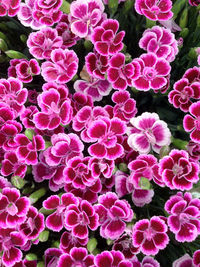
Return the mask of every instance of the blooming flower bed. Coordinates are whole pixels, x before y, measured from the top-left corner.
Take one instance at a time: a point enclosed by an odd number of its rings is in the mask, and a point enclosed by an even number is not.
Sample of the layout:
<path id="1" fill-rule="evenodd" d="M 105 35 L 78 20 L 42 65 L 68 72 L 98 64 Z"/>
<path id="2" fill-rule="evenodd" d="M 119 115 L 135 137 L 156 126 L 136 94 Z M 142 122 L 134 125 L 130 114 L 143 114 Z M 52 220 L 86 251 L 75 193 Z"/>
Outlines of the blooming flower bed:
<path id="1" fill-rule="evenodd" d="M 0 178 L 0 266 L 5 267 L 163 267 L 200 267 L 200 46 L 200 0 L 36 0 L 0 0 Z"/>

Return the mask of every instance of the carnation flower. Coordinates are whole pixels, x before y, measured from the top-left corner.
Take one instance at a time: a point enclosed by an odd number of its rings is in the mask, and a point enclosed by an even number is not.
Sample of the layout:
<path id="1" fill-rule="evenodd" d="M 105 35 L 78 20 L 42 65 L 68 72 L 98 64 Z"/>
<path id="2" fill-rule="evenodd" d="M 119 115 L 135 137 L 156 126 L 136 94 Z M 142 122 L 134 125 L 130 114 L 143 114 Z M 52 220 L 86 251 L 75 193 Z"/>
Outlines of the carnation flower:
<path id="1" fill-rule="evenodd" d="M 133 237 L 132 235 L 133 245 L 136 247 L 140 247 L 140 251 L 145 255 L 156 255 L 159 251 L 160 250 L 165 249 L 165 248 L 169 242 L 169 238 L 166 232 L 167 232 L 168 229 L 166 224 L 165 224 L 164 220 L 160 219 L 159 216 L 152 216 L 150 220 L 146 219 L 143 219 L 136 222 L 133 228 Z"/>
<path id="2" fill-rule="evenodd" d="M 81 239 L 77 237 L 76 237 L 71 233 L 73 232 L 65 231 L 62 235 L 60 239 L 60 249 L 65 253 L 69 253 L 72 248 L 77 247 L 85 246 L 88 242 L 88 237 L 84 238 L 85 239 Z"/>
<path id="3" fill-rule="evenodd" d="M 1 1 L 0 4 L 0 17 L 8 15 L 8 16 L 13 17 L 17 14 L 19 10 L 20 0 L 7 0 L 5 1 Z"/>
<path id="4" fill-rule="evenodd" d="M 198 250 L 194 252 L 193 257 L 193 263 L 195 267 L 199 267 L 200 265 L 200 250 Z"/>
<path id="5" fill-rule="evenodd" d="M 193 267 L 192 258 L 187 254 L 184 255 L 173 262 L 173 263 L 172 267 L 182 267 L 186 266 L 189 267 Z"/>
<path id="6" fill-rule="evenodd" d="M 171 134 L 165 122 L 159 119 L 158 115 L 155 113 L 150 113 L 146 112 L 139 116 L 131 119 L 130 122 L 133 126 L 134 127 L 130 128 L 128 140 L 128 145 L 140 153 L 145 154 L 149 153 L 151 149 L 157 153 L 159 153 L 160 150 L 162 146 L 165 146 L 170 144 L 170 140 Z"/>

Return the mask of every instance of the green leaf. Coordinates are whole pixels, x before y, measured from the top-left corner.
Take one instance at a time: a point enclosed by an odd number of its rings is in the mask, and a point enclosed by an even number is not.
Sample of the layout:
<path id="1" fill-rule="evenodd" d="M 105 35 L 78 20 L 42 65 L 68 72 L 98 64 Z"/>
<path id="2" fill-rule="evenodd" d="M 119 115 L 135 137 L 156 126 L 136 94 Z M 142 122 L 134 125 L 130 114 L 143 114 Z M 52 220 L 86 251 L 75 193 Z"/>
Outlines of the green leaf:
<path id="1" fill-rule="evenodd" d="M 13 50 L 9 50 L 4 53 L 10 58 L 15 59 L 27 58 L 24 54 L 18 51 Z"/>
<path id="2" fill-rule="evenodd" d="M 112 15 L 115 14 L 116 10 L 117 12 L 118 6 L 118 0 L 108 0 L 108 6 L 110 10 Z"/>
<path id="3" fill-rule="evenodd" d="M 184 0 L 176 0 L 174 4 L 173 2 L 172 13 L 173 11 L 173 19 L 175 20 L 180 11 L 181 11 L 186 4 L 186 1 Z"/>

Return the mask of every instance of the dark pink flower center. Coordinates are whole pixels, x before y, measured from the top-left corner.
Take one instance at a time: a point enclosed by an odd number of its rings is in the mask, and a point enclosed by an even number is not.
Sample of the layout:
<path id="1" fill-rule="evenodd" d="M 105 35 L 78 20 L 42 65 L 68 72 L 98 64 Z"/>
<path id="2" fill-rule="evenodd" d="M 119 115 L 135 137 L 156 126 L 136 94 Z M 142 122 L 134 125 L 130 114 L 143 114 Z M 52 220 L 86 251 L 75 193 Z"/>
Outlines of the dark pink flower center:
<path id="1" fill-rule="evenodd" d="M 18 211 L 18 210 L 15 204 L 13 203 L 9 203 L 9 205 L 7 207 L 6 211 L 12 216 L 16 215 Z"/>
<path id="2" fill-rule="evenodd" d="M 143 75 L 147 80 L 151 80 L 155 78 L 157 73 L 156 74 L 156 70 L 152 67 L 145 67 L 144 66 Z"/>
<path id="3" fill-rule="evenodd" d="M 179 219 L 182 226 L 183 224 L 188 222 L 190 218 L 189 217 L 187 214 L 183 213 L 182 212 L 179 216 Z"/>
<path id="4" fill-rule="evenodd" d="M 145 233 L 145 238 L 149 241 L 152 239 L 155 233 L 155 231 L 149 227 L 145 232 L 144 235 Z"/>
<path id="5" fill-rule="evenodd" d="M 87 225 L 89 222 L 88 218 L 85 212 L 83 212 L 79 214 L 78 218 L 79 224 L 83 225 Z"/>
<path id="6" fill-rule="evenodd" d="M 182 176 L 181 175 L 183 172 L 183 167 L 178 165 L 179 164 L 175 164 L 172 169 L 172 170 L 174 174 L 174 175 L 178 176 Z"/>
<path id="7" fill-rule="evenodd" d="M 59 213 L 59 214 L 64 212 L 66 208 L 67 207 L 63 205 L 59 205 L 57 208 L 57 213 Z"/>

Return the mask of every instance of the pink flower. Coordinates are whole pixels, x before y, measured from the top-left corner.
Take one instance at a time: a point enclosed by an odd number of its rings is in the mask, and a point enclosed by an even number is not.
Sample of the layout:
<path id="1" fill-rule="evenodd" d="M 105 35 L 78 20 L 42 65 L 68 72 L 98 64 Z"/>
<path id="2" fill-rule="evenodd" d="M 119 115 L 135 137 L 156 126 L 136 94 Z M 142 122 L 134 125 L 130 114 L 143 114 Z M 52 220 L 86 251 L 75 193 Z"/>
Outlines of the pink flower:
<path id="1" fill-rule="evenodd" d="M 48 148 L 44 152 L 45 159 L 47 164 L 50 166 L 56 166 L 60 164 L 60 163 L 64 163 L 67 164 L 68 160 L 76 156 L 82 156 L 82 152 L 84 148 L 84 146 L 79 137 L 75 134 L 72 133 L 68 134 L 60 133 L 58 134 L 54 134 L 51 138 L 51 140 L 52 146 Z"/>
<path id="2" fill-rule="evenodd" d="M 7 228 L 16 227 L 17 224 L 19 224 L 23 223 L 26 219 L 27 213 L 30 206 L 30 200 L 26 197 L 20 197 L 20 191 L 14 188 L 5 187 L 2 191 L 0 195 L 0 226 L 4 228 Z"/>
<path id="3" fill-rule="evenodd" d="M 194 252 L 193 257 L 193 263 L 195 267 L 199 267 L 200 265 L 200 250 L 198 250 Z"/>
<path id="4" fill-rule="evenodd" d="M 20 1 L 22 0 L 9 0 L 3 1 L 1 0 L 0 3 L 0 14 L 1 18 L 3 16 L 9 15 L 8 16 L 12 17 L 16 15 L 19 10 Z"/>
<path id="5" fill-rule="evenodd" d="M 126 259 L 125 258 L 121 251 L 117 251 L 111 250 L 113 251 L 104 251 L 97 255 L 96 256 L 94 260 L 95 266 L 97 267 L 101 267 L 105 266 L 108 267 L 116 267 L 114 266 L 121 267 L 133 267 L 132 262 Z"/>
<path id="6" fill-rule="evenodd" d="M 51 52 L 56 49 L 61 47 L 63 43 L 62 39 L 58 34 L 56 30 L 49 27 L 45 27 L 47 28 L 42 29 L 39 31 L 30 33 L 27 41 L 27 45 L 29 49 L 29 51 L 35 58 L 40 59 L 50 59 L 51 55 Z"/>
<path id="7" fill-rule="evenodd" d="M 162 177 L 163 182 L 171 189 L 188 190 L 189 190 L 193 187 L 193 183 L 197 183 L 199 180 L 198 173 L 199 175 L 199 168 L 198 164 L 193 162 L 189 161 L 189 156 L 187 152 L 183 150 L 179 150 L 173 149 L 169 154 L 169 156 L 166 156 L 160 160 L 159 167 L 159 172 Z"/>
<path id="8" fill-rule="evenodd" d="M 73 94 L 72 99 L 73 115 L 75 116 L 78 111 L 83 107 L 85 106 L 89 106 L 93 107 L 93 100 L 91 96 L 89 95 L 85 95 L 85 94 L 81 92 L 77 92 Z"/>
<path id="9" fill-rule="evenodd" d="M 168 61 L 170 62 L 174 61 L 175 57 L 178 52 L 178 44 L 175 38 L 175 35 L 168 29 L 159 26 L 155 26 L 150 29 L 145 30 L 142 37 L 139 42 L 140 49 L 141 48 L 145 50 L 149 53 L 150 52 L 154 53 L 160 58 L 164 58 Z"/>
<path id="10" fill-rule="evenodd" d="M 14 114 L 9 107 L 0 107 L 0 128 L 8 121 L 13 120 L 14 118 Z"/>
<path id="11" fill-rule="evenodd" d="M 107 71 L 108 79 L 108 81 L 113 85 L 111 86 L 115 89 L 121 90 L 125 90 L 127 87 L 132 85 L 132 81 L 131 79 L 134 73 L 134 68 L 133 64 L 129 63 L 130 64 L 125 64 L 125 55 L 121 53 L 119 53 L 111 57 L 109 63 L 109 67 Z"/>
<path id="12" fill-rule="evenodd" d="M 198 6 L 200 4 L 200 0 L 189 0 L 189 4 L 192 6 Z"/>
<path id="13" fill-rule="evenodd" d="M 37 89 L 32 89 L 34 90 L 29 90 L 28 93 L 28 102 L 33 103 L 31 104 L 36 104 L 37 103 L 37 99 L 38 93 L 36 90 Z"/>
<path id="14" fill-rule="evenodd" d="M 47 217 L 46 220 L 46 226 L 50 229 L 57 232 L 61 231 L 64 225 L 65 213 L 69 206 L 73 205 L 77 206 L 79 202 L 78 198 L 77 198 L 71 193 L 65 193 L 63 194 L 62 195 L 60 199 L 60 197 L 56 195 L 52 195 L 46 199 L 43 203 L 43 207 L 48 210 L 53 210 L 54 212 Z"/>
<path id="15" fill-rule="evenodd" d="M 173 262 L 173 266 L 171 267 L 185 267 L 183 266 L 189 267 L 193 267 L 192 258 L 187 254 L 185 254 L 185 255 L 179 258 Z"/>
<path id="16" fill-rule="evenodd" d="M 122 41 L 125 35 L 125 34 L 124 30 L 118 33 L 117 32 L 119 28 L 119 24 L 117 20 L 110 19 L 106 19 L 101 25 L 95 28 L 93 33 L 91 37 L 91 40 L 94 45 L 95 50 L 100 54 L 104 56 L 113 55 L 117 54 L 118 52 L 122 50 L 123 46 L 123 45 Z"/>
<path id="17" fill-rule="evenodd" d="M 61 250 L 57 248 L 49 248 L 47 250 L 46 249 L 44 254 L 45 260 L 45 265 L 48 267 L 52 267 L 53 265 L 57 265 L 58 262 L 60 257 L 63 253 L 62 250 Z"/>
<path id="18" fill-rule="evenodd" d="M 34 75 L 39 75 L 40 73 L 40 68 L 39 64 L 36 59 L 31 59 L 30 61 L 23 59 L 14 59 L 10 61 L 10 66 L 8 69 L 8 77 L 13 77 L 17 78 L 24 83 L 28 83 L 32 81 Z"/>
<path id="19" fill-rule="evenodd" d="M 40 0 L 36 1 L 35 5 L 36 9 L 39 8 L 41 8 L 42 9 L 44 13 L 49 13 L 53 11 L 58 11 L 62 4 L 62 0 L 48 0 L 50 1 L 43 0 Z"/>
<path id="20" fill-rule="evenodd" d="M 17 262 L 12 266 L 14 267 L 36 267 L 37 265 L 37 260 L 28 260 L 24 259 L 24 260 Z"/>
<path id="21" fill-rule="evenodd" d="M 65 253 L 69 253 L 72 248 L 77 247 L 85 246 L 88 242 L 88 238 L 87 237 L 83 239 L 78 238 L 74 236 L 73 236 L 71 232 L 65 231 L 62 235 L 60 239 L 60 249 Z"/>
<path id="22" fill-rule="evenodd" d="M 197 162 L 200 160 L 200 144 L 194 142 L 190 140 L 187 146 L 187 151 L 189 155 L 189 158 L 194 161 Z"/>
<path id="23" fill-rule="evenodd" d="M 5 79 L 0 79 L 0 108 L 1 106 L 5 107 L 9 107 L 10 108 L 13 113 L 14 111 L 15 118 L 23 111 L 25 102 L 26 102 L 28 94 L 28 90 L 24 88 L 23 89 L 23 84 L 18 79 L 10 77 L 11 78 Z"/>
<path id="24" fill-rule="evenodd" d="M 105 117 L 100 118 L 102 119 L 98 119 L 92 123 L 92 124 L 88 130 L 88 136 L 94 140 L 92 141 L 97 143 L 91 145 L 88 150 L 89 154 L 98 158 L 103 158 L 111 160 L 113 160 L 119 157 L 123 154 L 123 147 L 117 142 L 117 138 L 118 134 L 120 136 L 124 134 L 126 130 L 126 127 L 124 122 L 117 118 L 110 119 Z"/>
<path id="25" fill-rule="evenodd" d="M 2 253 L 2 262 L 4 266 L 12 266 L 17 262 L 21 261 L 23 255 L 20 249 L 16 247 L 21 247 L 26 243 L 26 239 L 18 232 L 13 227 L 12 229 L 6 228 L 7 229 L 0 228 L 0 250 Z"/>
<path id="26" fill-rule="evenodd" d="M 105 178 L 110 178 L 115 167 L 114 160 L 100 159 L 93 157 L 89 159 L 89 164 L 88 166 L 91 171 L 93 177 L 100 177 L 100 176 L 102 173 Z"/>
<path id="27" fill-rule="evenodd" d="M 94 266 L 94 255 L 88 255 L 88 252 L 86 248 L 81 248 L 83 247 L 77 248 L 79 247 L 74 247 L 68 252 L 70 253 L 63 254 L 59 259 L 57 267 L 74 266 L 86 266 L 84 267 Z"/>
<path id="28" fill-rule="evenodd" d="M 58 33 L 58 34 L 61 38 L 62 36 L 63 44 L 61 48 L 65 49 L 70 47 L 74 46 L 79 39 L 71 30 L 71 26 L 69 20 L 69 15 L 67 14 L 63 14 L 58 24 L 57 23 L 56 29 Z"/>
<path id="29" fill-rule="evenodd" d="M 200 82 L 200 67 L 196 67 L 195 65 L 195 67 L 188 69 L 183 76 L 183 78 L 189 79 L 188 80 L 190 84 L 194 82 Z"/>
<path id="30" fill-rule="evenodd" d="M 37 30 L 43 28 L 41 27 L 45 27 L 45 25 L 38 23 L 33 17 L 33 13 L 34 7 L 36 0 L 25 0 L 25 3 L 20 3 L 20 8 L 17 14 L 17 16 L 21 24 L 27 27 L 31 27 L 33 30 Z"/>
<path id="31" fill-rule="evenodd" d="M 41 68 L 42 70 L 41 74 L 45 80 L 45 81 L 50 82 L 55 81 L 60 84 L 63 84 L 69 81 L 73 78 L 76 73 L 78 69 L 78 63 L 79 61 L 77 56 L 75 52 L 72 50 L 64 49 L 66 50 L 60 49 L 54 49 L 51 53 L 51 60 L 53 61 L 47 61 L 43 63 L 42 64 Z"/>
<path id="32" fill-rule="evenodd" d="M 70 13 L 71 31 L 76 35 L 81 38 L 84 38 L 91 34 L 91 31 L 92 33 L 94 27 L 100 22 L 104 10 L 104 6 L 101 0 L 88 0 L 84 2 L 80 1 L 82 0 L 78 0 L 73 2 L 70 6 Z"/>
<path id="33" fill-rule="evenodd" d="M 84 189 L 88 186 L 90 187 L 91 186 L 96 182 L 97 178 L 93 176 L 88 166 L 90 157 L 86 157 L 82 158 L 77 156 L 78 157 L 74 157 L 67 162 L 67 165 L 64 170 L 63 174 L 65 178 L 65 182 L 68 184 L 69 183 L 71 183 L 73 187 L 79 189 L 79 188 Z"/>
<path id="34" fill-rule="evenodd" d="M 165 224 L 164 220 L 160 219 L 159 216 L 152 216 L 150 220 L 146 219 L 144 219 L 137 221 L 133 227 L 133 234 L 132 238 L 133 242 L 133 246 L 140 247 L 140 251 L 145 255 L 155 255 L 161 250 L 165 249 L 165 248 L 169 242 L 169 238 L 167 234 L 166 233 L 168 229 L 166 224 Z"/>
<path id="35" fill-rule="evenodd" d="M 4 159 L 1 164 L 2 164 L 1 170 L 1 174 L 4 176 L 8 176 L 8 175 L 12 174 L 12 176 L 18 176 L 22 178 L 24 178 L 24 177 L 26 173 L 27 168 L 26 164 L 22 161 L 19 161 L 18 157 L 17 156 L 15 151 L 11 151 L 6 153 L 5 152 Z"/>
<path id="36" fill-rule="evenodd" d="M 134 99 L 130 98 L 130 93 L 127 91 L 116 91 L 112 96 L 112 100 L 115 104 L 113 111 L 114 117 L 118 117 L 119 118 L 127 123 L 131 120 L 130 119 L 134 117 L 137 112 L 136 103 L 136 102 Z"/>
<path id="37" fill-rule="evenodd" d="M 151 89 L 160 89 L 166 85 L 168 81 L 167 82 L 167 77 L 169 74 L 171 70 L 169 63 L 166 59 L 162 58 L 158 58 L 155 53 L 149 53 L 147 54 L 143 54 L 139 57 L 141 58 L 136 59 L 140 65 L 141 69 L 141 73 L 137 79 L 133 80 L 133 86 L 137 89 L 143 91 L 147 91 Z"/>
<path id="38" fill-rule="evenodd" d="M 34 207 L 31 206 L 28 211 L 27 215 L 26 216 L 26 220 L 22 223 L 19 226 L 19 231 L 29 240 L 36 239 L 39 235 L 44 229 L 45 228 L 44 221 L 44 215 L 38 212 L 38 210 Z"/>
<path id="39" fill-rule="evenodd" d="M 198 199 L 192 199 L 192 195 L 188 192 L 183 195 L 180 191 L 177 194 L 171 197 L 170 198 L 165 204 L 165 209 L 170 215 L 168 218 L 167 222 L 171 231 L 175 234 L 175 237 L 178 242 L 186 242 L 184 241 L 190 242 L 194 241 L 200 233 L 200 223 L 199 219 L 200 215 L 200 200 Z"/>
<path id="40" fill-rule="evenodd" d="M 102 117 L 109 117 L 108 113 L 105 110 L 105 109 L 99 106 L 93 107 L 93 108 L 89 106 L 85 106 L 79 110 L 74 118 L 73 117 L 72 128 L 76 131 L 81 131 L 81 136 L 80 134 L 81 139 L 85 142 L 90 142 L 94 141 L 88 134 L 88 130 L 92 124 L 93 122 Z"/>
<path id="41" fill-rule="evenodd" d="M 169 102 L 176 108 L 180 108 L 182 111 L 187 112 L 188 112 L 189 108 L 190 107 L 192 103 L 191 99 L 199 99 L 200 97 L 200 82 L 195 82 L 195 81 L 191 83 L 189 81 L 187 78 L 182 78 L 174 84 L 174 90 L 170 91 L 169 95 L 168 93 Z"/>
<path id="42" fill-rule="evenodd" d="M 34 114 L 38 113 L 39 111 L 37 107 L 32 105 L 24 109 L 24 110 L 20 115 L 20 119 L 25 128 L 35 129 L 35 125 L 33 121 L 33 118 Z"/>
<path id="43" fill-rule="evenodd" d="M 160 0 L 162 1 L 154 0 L 136 0 L 135 5 L 136 12 L 141 15 L 143 15 L 147 17 L 149 19 L 154 21 L 159 20 L 169 20 L 171 17 L 172 19 L 173 14 L 171 10 L 172 6 L 172 2 L 169 0 Z"/>
<path id="44" fill-rule="evenodd" d="M 170 140 L 171 134 L 165 122 L 159 119 L 158 115 L 155 113 L 150 113 L 146 112 L 139 116 L 131 119 L 130 122 L 133 126 L 133 128 L 130 128 L 130 133 L 128 138 L 128 142 L 129 146 L 140 153 L 145 154 L 149 153 L 152 148 L 158 154 L 162 146 L 164 146 L 169 145 L 171 141 Z"/>
<path id="45" fill-rule="evenodd" d="M 92 77 L 91 81 L 77 80 L 75 81 L 74 85 L 74 89 L 78 92 L 82 92 L 86 95 L 90 97 L 94 101 L 98 101 L 102 100 L 103 96 L 105 96 L 109 95 L 109 94 L 112 89 L 112 87 L 110 83 L 106 80 L 94 79 Z"/>
<path id="46" fill-rule="evenodd" d="M 129 204 L 126 200 L 119 200 L 119 199 L 115 193 L 109 192 L 107 193 L 99 196 L 97 205 L 95 205 L 95 210 L 99 216 L 99 224 L 101 225 L 100 230 L 100 235 L 105 238 L 107 239 L 109 238 L 113 240 L 114 239 L 119 238 L 120 235 L 124 232 L 126 227 L 126 223 L 124 222 L 129 222 L 132 220 L 133 216 L 133 212 L 130 205 Z"/>
<path id="47" fill-rule="evenodd" d="M 37 154 L 37 152 L 45 149 L 45 142 L 43 138 L 39 135 L 33 136 L 32 142 L 23 134 L 18 134 L 15 138 L 14 140 L 17 144 L 18 146 L 16 152 L 17 156 L 19 159 L 19 160 L 23 161 L 27 164 L 34 165 L 38 163 Z"/>
<path id="48" fill-rule="evenodd" d="M 73 204 L 69 206 L 65 214 L 65 228 L 72 231 L 72 235 L 78 238 L 83 239 L 87 237 L 88 237 L 88 227 L 93 231 L 97 229 L 99 225 L 98 221 L 99 217 L 95 211 L 94 207 L 87 201 L 85 200 L 80 200 L 79 205 L 77 204 Z"/>
<path id="49" fill-rule="evenodd" d="M 183 126 L 186 132 L 191 132 L 190 135 L 191 140 L 199 144 L 200 142 L 200 101 L 194 103 L 189 107 L 189 111 L 191 115 L 186 114 L 183 120 Z"/>
<path id="50" fill-rule="evenodd" d="M 51 89 L 49 90 L 44 92 L 38 96 L 38 104 L 40 107 L 42 111 L 35 114 L 34 113 L 33 119 L 33 123 L 34 121 L 36 127 L 42 130 L 47 129 L 52 130 L 57 128 L 61 123 L 65 125 L 69 124 L 72 118 L 72 109 L 70 100 L 66 97 L 63 101 L 62 99 L 62 95 L 55 89 Z"/>
<path id="51" fill-rule="evenodd" d="M 88 73 L 95 78 L 104 80 L 105 78 L 105 74 L 109 66 L 108 67 L 109 58 L 108 56 L 104 56 L 99 54 L 96 52 L 92 53 L 90 52 L 85 58 L 86 64 L 86 68 Z"/>

